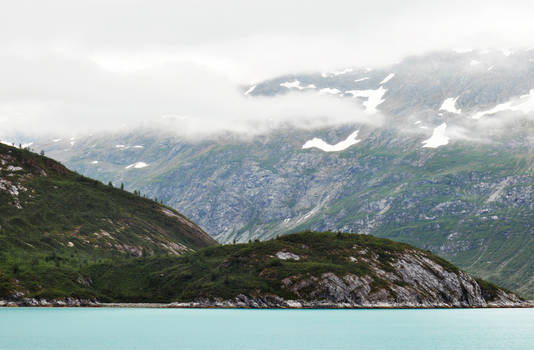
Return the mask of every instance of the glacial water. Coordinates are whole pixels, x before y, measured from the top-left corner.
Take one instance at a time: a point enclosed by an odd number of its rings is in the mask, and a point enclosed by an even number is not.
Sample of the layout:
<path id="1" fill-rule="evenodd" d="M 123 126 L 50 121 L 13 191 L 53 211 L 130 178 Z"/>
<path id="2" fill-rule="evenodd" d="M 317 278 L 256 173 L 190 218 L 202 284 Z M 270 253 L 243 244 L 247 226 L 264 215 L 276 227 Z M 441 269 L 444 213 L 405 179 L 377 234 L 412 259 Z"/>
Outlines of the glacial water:
<path id="1" fill-rule="evenodd" d="M 152 350 L 189 349 L 209 350 L 214 349 L 258 350 L 263 349 L 351 349 L 462 349 L 497 349 L 501 350 L 534 349 L 534 309 L 478 309 L 460 310 L 454 309 L 424 310 L 246 310 L 224 309 L 121 309 L 99 308 L 2 308 L 0 312 L 0 349 L 107 350 L 148 349 Z"/>

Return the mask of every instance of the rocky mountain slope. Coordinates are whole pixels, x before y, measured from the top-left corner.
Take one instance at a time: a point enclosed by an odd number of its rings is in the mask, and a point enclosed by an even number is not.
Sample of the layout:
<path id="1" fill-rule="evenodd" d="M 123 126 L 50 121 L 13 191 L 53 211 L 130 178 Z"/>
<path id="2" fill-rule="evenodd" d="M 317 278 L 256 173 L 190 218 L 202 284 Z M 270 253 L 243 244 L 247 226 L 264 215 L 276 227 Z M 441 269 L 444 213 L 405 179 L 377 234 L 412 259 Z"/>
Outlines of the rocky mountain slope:
<path id="1" fill-rule="evenodd" d="M 13 292 L 29 295 L 68 295 L 80 289 L 86 281 L 77 273 L 81 269 L 95 263 L 134 256 L 146 256 L 162 254 L 179 255 L 204 247 L 217 244 L 215 240 L 180 213 L 150 200 L 82 176 L 69 170 L 56 161 L 26 150 L 0 144 L 0 295 Z"/>
<path id="2" fill-rule="evenodd" d="M 217 139 L 193 141 L 160 132 L 140 131 L 67 139 L 34 140 L 38 146 L 80 172 L 105 181 L 124 182 L 129 190 L 137 189 L 181 210 L 221 242 L 246 241 L 304 229 L 361 232 L 403 241 L 434 252 L 453 261 L 462 268 L 528 296 L 534 296 L 534 262 L 529 255 L 533 248 L 534 192 L 532 147 L 534 128 L 532 121 L 534 77 L 534 51 L 482 51 L 459 52 L 450 51 L 408 58 L 391 66 L 372 69 L 351 68 L 336 72 L 288 75 L 242 88 L 247 98 L 314 91 L 354 101 L 356 114 L 362 110 L 372 118 L 383 119 L 381 126 L 355 123 L 322 130 L 283 128 L 255 138 L 221 137 Z"/>
<path id="3" fill-rule="evenodd" d="M 527 306 L 517 296 L 481 280 L 475 279 L 446 261 L 432 254 L 407 245 L 367 235 L 305 232 L 297 234 L 286 235 L 269 241 L 213 247 L 182 257 L 156 257 L 127 261 L 121 265 L 102 264 L 93 266 L 83 273 L 92 281 L 90 288 L 96 290 L 101 296 L 101 300 L 138 302 L 157 301 L 163 303 L 175 302 L 174 306 L 278 307 L 476 307 L 499 306 Z"/>

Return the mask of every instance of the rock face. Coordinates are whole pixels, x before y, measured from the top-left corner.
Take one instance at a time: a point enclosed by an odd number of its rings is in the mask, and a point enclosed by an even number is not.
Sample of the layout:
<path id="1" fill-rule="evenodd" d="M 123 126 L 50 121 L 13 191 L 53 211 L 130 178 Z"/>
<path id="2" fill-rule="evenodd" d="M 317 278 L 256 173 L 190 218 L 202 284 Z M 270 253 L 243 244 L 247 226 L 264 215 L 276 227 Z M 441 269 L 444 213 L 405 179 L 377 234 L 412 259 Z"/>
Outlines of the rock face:
<path id="1" fill-rule="evenodd" d="M 324 273 L 317 277 L 310 277 L 302 279 L 289 277 L 282 281 L 284 287 L 300 297 L 307 297 L 298 301 L 302 306 L 325 305 L 345 305 L 355 307 L 476 307 L 521 305 L 523 303 L 515 294 L 498 291 L 498 297 L 490 301 L 486 300 L 480 286 L 476 280 L 464 272 L 448 272 L 441 266 L 415 251 L 402 254 L 394 260 L 392 271 L 386 272 L 377 267 L 375 263 L 370 263 L 375 273 L 390 284 L 389 290 L 372 288 L 373 280 L 370 276 L 359 277 L 353 274 L 342 275 L 330 272 Z"/>

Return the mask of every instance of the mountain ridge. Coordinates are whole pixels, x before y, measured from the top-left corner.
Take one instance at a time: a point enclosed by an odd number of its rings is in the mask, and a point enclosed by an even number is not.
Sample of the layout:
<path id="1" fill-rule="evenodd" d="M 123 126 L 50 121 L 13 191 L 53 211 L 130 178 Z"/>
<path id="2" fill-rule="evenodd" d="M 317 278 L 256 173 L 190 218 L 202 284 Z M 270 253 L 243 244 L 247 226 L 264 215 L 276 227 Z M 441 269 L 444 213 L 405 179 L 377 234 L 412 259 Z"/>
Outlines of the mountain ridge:
<path id="1" fill-rule="evenodd" d="M 331 93 L 355 103 L 355 113 L 364 112 L 371 98 L 370 91 L 385 90 L 369 116 L 383 116 L 384 122 L 379 126 L 356 123 L 320 129 L 279 128 L 267 134 L 243 139 L 237 137 L 191 140 L 167 133 L 142 130 L 80 138 L 75 143 L 42 141 L 35 143 L 82 173 L 105 181 L 124 182 L 129 190 L 138 189 L 181 210 L 221 242 L 243 242 L 309 229 L 368 233 L 409 243 L 434 252 L 452 261 L 468 271 L 527 296 L 534 296 L 534 266 L 528 252 L 534 248 L 533 213 L 534 194 L 532 172 L 534 161 L 532 153 L 534 126 L 528 107 L 532 100 L 529 91 L 534 88 L 534 51 L 521 51 L 511 54 L 498 51 L 458 53 L 451 51 L 411 57 L 391 66 L 369 70 L 362 68 L 335 74 L 308 73 L 282 76 L 259 83 L 245 98 L 305 92 Z M 333 146 L 359 129 L 357 143 L 337 152 L 324 152 L 318 148 L 302 149 L 309 140 L 319 139 Z M 125 167 L 142 161 L 148 166 L 137 169 Z M 473 119 L 478 113 L 494 110 L 505 109 Z M 316 86 L 301 90 L 296 87 L 295 80 L 302 86 Z M 382 81 L 392 73 L 396 73 L 388 82 Z M 440 110 L 446 100 L 450 103 Z"/>

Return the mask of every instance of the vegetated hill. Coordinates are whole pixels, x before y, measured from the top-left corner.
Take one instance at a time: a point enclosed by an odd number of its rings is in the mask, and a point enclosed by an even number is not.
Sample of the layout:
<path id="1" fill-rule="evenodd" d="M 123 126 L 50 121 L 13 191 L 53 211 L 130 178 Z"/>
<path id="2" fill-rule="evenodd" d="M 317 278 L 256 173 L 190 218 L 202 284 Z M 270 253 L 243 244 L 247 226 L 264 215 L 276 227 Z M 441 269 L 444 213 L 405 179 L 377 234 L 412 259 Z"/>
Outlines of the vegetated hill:
<path id="1" fill-rule="evenodd" d="M 92 280 L 91 288 L 108 301 L 150 302 L 181 302 L 181 306 L 278 307 L 378 307 L 473 307 L 522 305 L 522 301 L 514 294 L 472 277 L 448 262 L 430 253 L 405 244 L 366 235 L 335 233 L 304 232 L 296 234 L 285 235 L 269 241 L 211 247 L 180 257 L 154 257 L 135 259 L 118 266 L 110 264 L 94 265 L 87 269 L 86 277 Z"/>
<path id="2" fill-rule="evenodd" d="M 56 161 L 29 151 L 0 144 L 0 296 L 11 291 L 21 292 L 30 295 L 46 294 L 57 295 L 68 295 L 78 288 L 79 269 L 92 264 L 123 257 L 161 254 L 178 255 L 217 243 L 201 229 L 181 214 L 156 202 L 93 180 L 72 172 Z"/>

